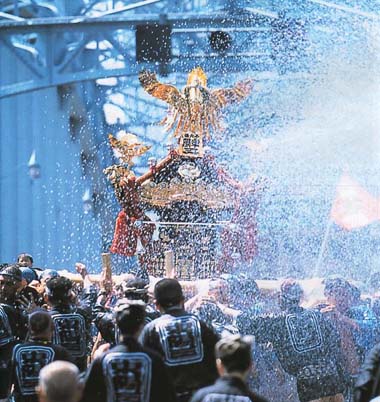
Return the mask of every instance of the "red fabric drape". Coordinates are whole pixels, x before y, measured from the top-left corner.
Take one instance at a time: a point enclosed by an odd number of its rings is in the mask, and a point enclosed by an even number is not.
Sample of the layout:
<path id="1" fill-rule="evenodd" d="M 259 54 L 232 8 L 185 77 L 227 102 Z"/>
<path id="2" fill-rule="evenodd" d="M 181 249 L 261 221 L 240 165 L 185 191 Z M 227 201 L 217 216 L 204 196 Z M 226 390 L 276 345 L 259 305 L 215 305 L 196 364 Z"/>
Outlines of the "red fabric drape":
<path id="1" fill-rule="evenodd" d="M 140 226 L 135 225 L 137 218 L 130 217 L 122 210 L 118 215 L 116 221 L 113 241 L 110 250 L 110 252 L 130 257 L 136 254 L 138 237 L 140 238 L 141 244 L 145 247 L 150 243 L 156 225 L 145 223 Z M 145 215 L 139 219 L 146 221 L 150 221 L 151 220 Z"/>
<path id="2" fill-rule="evenodd" d="M 112 244 L 110 250 L 113 253 L 120 254 L 126 256 L 131 256 L 135 255 L 137 247 L 137 243 L 138 235 L 133 225 L 135 220 L 128 217 L 124 211 L 120 211 L 116 220 L 114 235 Z"/>

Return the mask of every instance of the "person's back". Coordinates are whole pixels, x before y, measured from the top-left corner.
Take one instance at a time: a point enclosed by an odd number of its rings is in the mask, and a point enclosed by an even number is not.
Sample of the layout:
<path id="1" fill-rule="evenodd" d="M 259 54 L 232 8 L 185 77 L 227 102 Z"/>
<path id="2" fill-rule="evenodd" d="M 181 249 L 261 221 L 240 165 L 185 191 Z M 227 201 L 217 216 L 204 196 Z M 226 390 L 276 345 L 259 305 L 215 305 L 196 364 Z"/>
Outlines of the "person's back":
<path id="1" fill-rule="evenodd" d="M 16 402 L 37 402 L 36 386 L 38 385 L 38 381 L 40 370 L 45 366 L 53 361 L 57 360 L 72 361 L 70 354 L 62 347 L 51 343 L 53 324 L 49 313 L 43 310 L 39 310 L 31 314 L 29 318 L 29 336 L 28 341 L 16 345 L 13 350 L 12 367 L 12 382 L 14 386 L 13 397 Z"/>
<path id="2" fill-rule="evenodd" d="M 339 336 L 331 323 L 320 312 L 301 308 L 299 303 L 303 292 L 297 282 L 285 281 L 281 288 L 281 301 L 283 313 L 276 316 L 258 317 L 252 320 L 250 331 L 255 335 L 257 342 L 262 343 L 271 342 L 283 369 L 297 379 L 297 389 L 300 401 L 304 402 L 343 393 L 345 378 L 343 371 Z"/>
<path id="3" fill-rule="evenodd" d="M 48 302 L 51 308 L 50 313 L 54 324 L 53 339 L 53 343 L 65 347 L 70 353 L 81 371 L 86 370 L 87 362 L 88 346 L 90 339 L 90 315 L 86 313 L 72 303 L 72 283 L 68 278 L 60 277 L 54 278 L 47 282 L 47 292 Z"/>
<path id="4" fill-rule="evenodd" d="M 176 388 L 177 398 L 181 401 L 188 401 L 195 390 L 213 383 L 217 377 L 215 362 L 214 347 L 219 338 L 217 334 L 195 316 L 186 312 L 183 308 L 183 295 L 179 282 L 173 279 L 163 279 L 156 284 L 155 291 L 156 304 L 163 315 L 144 327 L 141 337 L 142 345 L 158 352 L 162 357 L 173 379 Z"/>
<path id="5" fill-rule="evenodd" d="M 380 395 L 380 342 L 369 352 L 362 366 L 356 379 L 354 391 L 354 402 L 370 402 L 374 398 Z"/>
<path id="6" fill-rule="evenodd" d="M 145 323 L 148 323 L 160 316 L 159 312 L 153 309 L 153 307 L 149 305 L 148 286 L 145 281 L 140 278 L 134 277 L 123 282 L 119 285 L 120 297 L 130 300 L 140 300 L 146 303 L 146 310 Z M 115 320 L 115 316 L 113 310 L 97 304 L 95 307 L 95 315 L 94 322 L 103 339 L 104 340 L 112 345 L 119 343 L 119 332 Z"/>
<path id="7" fill-rule="evenodd" d="M 120 343 L 104 354 L 96 358 L 91 365 L 87 374 L 82 402 L 96 402 L 132 400 L 136 402 L 175 402 L 175 392 L 167 371 L 159 355 L 143 347 L 138 343 L 137 339 L 145 322 L 145 304 L 141 301 L 133 301 L 122 298 L 116 307 L 116 321 L 120 331 L 121 339 Z"/>
<path id="8" fill-rule="evenodd" d="M 364 350 L 360 350 L 362 345 L 360 339 L 364 334 L 362 326 L 365 323 L 356 320 L 358 311 L 355 305 L 357 302 L 357 289 L 345 279 L 339 278 L 329 278 L 324 281 L 325 288 L 324 293 L 328 304 L 321 310 L 329 319 L 333 324 L 339 334 L 341 346 L 343 362 L 347 374 L 351 376 L 349 388 L 353 384 L 352 380 L 356 377 L 363 360 Z"/>
<path id="9" fill-rule="evenodd" d="M 216 381 L 214 385 L 206 387 L 197 391 L 192 398 L 190 402 L 223 402 L 227 401 L 238 402 L 266 402 L 265 399 L 249 390 L 246 381 L 252 365 L 251 358 L 251 346 L 250 341 L 247 337 L 243 338 L 238 335 L 233 335 L 224 338 L 217 343 L 215 348 L 216 362 L 220 378 Z"/>
<path id="10" fill-rule="evenodd" d="M 11 370 L 10 368 L 13 348 L 17 341 L 24 340 L 27 330 L 27 325 L 26 316 L 17 304 L 17 291 L 21 284 L 22 278 L 20 268 L 16 265 L 10 265 L 0 271 L 0 400 L 7 398 L 9 393 Z"/>
<path id="11" fill-rule="evenodd" d="M 83 392 L 83 386 L 80 380 L 78 368 L 74 364 L 63 361 L 56 361 L 49 364 L 43 368 L 40 372 L 39 384 L 37 388 L 37 391 L 39 402 L 79 402 Z"/>

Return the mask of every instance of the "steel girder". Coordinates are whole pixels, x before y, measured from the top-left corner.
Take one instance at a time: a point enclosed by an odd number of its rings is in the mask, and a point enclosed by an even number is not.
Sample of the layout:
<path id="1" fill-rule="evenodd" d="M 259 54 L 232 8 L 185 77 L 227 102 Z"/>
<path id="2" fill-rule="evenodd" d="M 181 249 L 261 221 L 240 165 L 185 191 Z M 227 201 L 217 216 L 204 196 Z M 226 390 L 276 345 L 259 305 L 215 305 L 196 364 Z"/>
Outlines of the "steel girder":
<path id="1" fill-rule="evenodd" d="M 233 12 L 230 7 L 220 11 L 204 13 L 194 12 L 161 14 L 157 13 L 137 13 L 126 15 L 59 17 L 0 21 L 0 46 L 7 46 L 16 54 L 19 60 L 29 68 L 31 76 L 18 78 L 18 81 L 6 82 L 0 78 L 0 98 L 41 88 L 107 77 L 128 76 L 135 76 L 140 69 L 148 67 L 165 74 L 176 72 L 186 72 L 195 66 L 200 64 L 210 72 L 262 71 L 275 69 L 271 52 L 273 22 L 280 18 L 284 10 L 289 15 L 285 2 L 276 12 L 272 6 L 268 10 L 249 7 L 239 8 Z M 135 27 L 142 24 L 169 24 L 172 29 L 171 39 L 173 52 L 170 62 L 163 64 L 144 64 L 136 62 Z M 308 0 L 303 3 L 298 16 L 307 24 L 325 26 L 336 37 L 339 26 L 338 21 L 359 18 L 378 20 L 379 16 L 372 12 L 362 12 L 356 8 L 344 7 L 327 1 L 317 0 Z M 208 34 L 216 29 L 233 33 L 235 45 L 231 50 L 223 54 L 210 50 Z"/>
<path id="2" fill-rule="evenodd" d="M 106 77 L 135 75 L 144 67 L 157 69 L 157 64 L 136 64 L 135 51 L 135 26 L 142 24 L 169 24 L 172 28 L 173 55 L 170 62 L 160 66 L 165 73 L 184 72 L 201 63 L 210 71 L 218 71 L 223 63 L 225 71 L 234 71 L 254 69 L 267 69 L 271 62 L 269 55 L 262 49 L 252 51 L 246 46 L 223 55 L 209 52 L 207 32 L 219 29 L 251 33 L 260 38 L 265 37 L 270 28 L 270 17 L 255 14 L 231 15 L 221 14 L 170 14 L 166 15 L 136 14 L 126 17 L 117 16 L 97 18 L 87 18 L 83 17 L 36 19 L 0 22 L 0 43 L 13 51 L 21 62 L 25 64 L 30 71 L 30 76 L 15 82 L 0 82 L 0 98 L 41 88 Z M 182 54 L 176 46 L 187 41 L 187 52 Z M 193 46 L 197 41 L 197 47 Z"/>

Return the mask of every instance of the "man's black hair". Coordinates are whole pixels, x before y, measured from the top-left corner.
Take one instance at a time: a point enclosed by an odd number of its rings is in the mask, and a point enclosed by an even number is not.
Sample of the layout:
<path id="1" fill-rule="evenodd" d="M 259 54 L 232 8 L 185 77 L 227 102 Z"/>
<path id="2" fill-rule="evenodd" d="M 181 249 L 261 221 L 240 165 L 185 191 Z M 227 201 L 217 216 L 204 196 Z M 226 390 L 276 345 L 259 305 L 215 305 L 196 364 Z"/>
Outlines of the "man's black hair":
<path id="1" fill-rule="evenodd" d="M 66 302 L 70 300 L 71 296 L 70 292 L 73 286 L 73 284 L 71 280 L 65 277 L 58 277 L 50 279 L 46 284 L 47 293 L 49 300 L 57 303 Z"/>
<path id="2" fill-rule="evenodd" d="M 145 303 L 136 300 L 121 299 L 118 303 L 115 309 L 116 321 L 118 328 L 119 326 L 120 331 L 123 336 L 131 336 L 135 335 L 139 328 L 144 324 L 146 315 L 145 308 Z"/>
<path id="3" fill-rule="evenodd" d="M 232 294 L 249 297 L 249 298 L 259 296 L 260 291 L 256 281 L 252 278 L 245 274 L 241 274 L 235 275 L 230 275 L 227 279 L 228 284 L 230 293 Z"/>
<path id="4" fill-rule="evenodd" d="M 115 342 L 115 323 L 113 319 L 113 313 L 111 312 L 106 312 L 108 313 L 97 314 L 95 321 L 94 319 L 95 324 L 101 335 L 104 341 L 111 344 Z"/>
<path id="5" fill-rule="evenodd" d="M 299 306 L 302 297 L 304 292 L 298 281 L 292 278 L 286 278 L 282 283 L 280 287 L 280 302 L 282 309 L 286 309 Z"/>
<path id="6" fill-rule="evenodd" d="M 215 352 L 216 358 L 220 359 L 225 369 L 229 373 L 234 372 L 238 372 L 243 373 L 247 371 L 251 364 L 251 349 L 252 339 L 249 337 L 242 337 L 239 335 L 233 335 L 221 339 L 215 346 Z"/>
<path id="7" fill-rule="evenodd" d="M 128 280 L 122 283 L 123 295 L 126 298 L 132 300 L 141 300 L 147 303 L 149 299 L 148 290 L 149 284 L 147 284 L 145 280 L 141 278 L 137 277 Z"/>
<path id="8" fill-rule="evenodd" d="M 0 272 L 0 275 L 7 277 L 16 282 L 21 282 L 22 280 L 22 273 L 18 264 L 13 264 L 9 265 L 6 265 L 8 266 L 2 268 Z"/>
<path id="9" fill-rule="evenodd" d="M 154 291 L 154 295 L 157 303 L 163 307 L 163 308 L 167 308 L 178 305 L 184 298 L 181 286 L 177 279 L 165 278 L 158 281 L 155 286 Z"/>
<path id="10" fill-rule="evenodd" d="M 352 290 L 352 285 L 345 279 L 341 277 L 331 277 L 333 278 L 328 278 L 323 281 L 323 283 L 325 286 L 324 291 L 324 295 L 328 297 L 329 296 L 345 295 L 351 292 Z"/>
<path id="11" fill-rule="evenodd" d="M 29 329 L 31 333 L 35 335 L 43 333 L 52 327 L 52 320 L 50 314 L 45 310 L 39 310 L 35 311 L 29 315 Z"/>

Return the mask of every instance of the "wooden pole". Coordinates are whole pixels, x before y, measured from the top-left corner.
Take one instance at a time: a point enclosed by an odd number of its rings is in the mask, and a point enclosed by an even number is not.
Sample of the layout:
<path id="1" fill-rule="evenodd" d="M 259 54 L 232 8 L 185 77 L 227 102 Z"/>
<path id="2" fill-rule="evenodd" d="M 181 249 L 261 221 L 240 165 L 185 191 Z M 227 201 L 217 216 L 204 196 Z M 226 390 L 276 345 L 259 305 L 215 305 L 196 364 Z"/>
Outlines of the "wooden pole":
<path id="1" fill-rule="evenodd" d="M 168 250 L 164 252 L 165 260 L 164 259 L 165 269 L 165 277 L 170 278 L 174 278 L 175 276 L 175 269 L 174 258 L 174 254 L 173 250 Z"/>
<path id="2" fill-rule="evenodd" d="M 109 253 L 103 253 L 101 254 L 102 264 L 102 274 L 103 286 L 107 283 L 111 283 L 112 285 L 112 271 L 111 258 L 111 254 Z"/>

